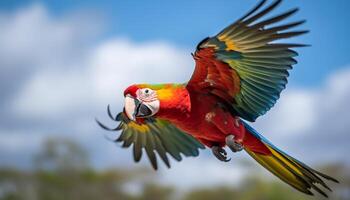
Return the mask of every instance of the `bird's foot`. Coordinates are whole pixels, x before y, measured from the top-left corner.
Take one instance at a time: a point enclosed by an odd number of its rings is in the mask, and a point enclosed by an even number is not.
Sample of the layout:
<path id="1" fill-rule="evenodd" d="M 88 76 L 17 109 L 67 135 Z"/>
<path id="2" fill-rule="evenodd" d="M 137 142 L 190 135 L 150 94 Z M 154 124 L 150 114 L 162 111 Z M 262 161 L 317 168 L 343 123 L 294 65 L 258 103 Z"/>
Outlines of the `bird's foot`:
<path id="1" fill-rule="evenodd" d="M 234 138 L 235 138 L 234 135 L 228 135 L 227 137 L 226 135 L 225 141 L 226 145 L 234 152 L 238 152 L 242 150 L 243 150 L 243 145 L 235 141 Z"/>
<path id="2" fill-rule="evenodd" d="M 212 152 L 216 158 L 220 160 L 220 161 L 227 162 L 231 160 L 231 158 L 227 158 L 227 152 L 225 151 L 226 150 L 218 146 L 214 146 L 210 149 L 212 149 Z"/>
<path id="3" fill-rule="evenodd" d="M 236 127 L 239 128 L 240 127 L 240 123 L 241 121 L 239 117 L 235 117 L 235 118 L 234 122 Z"/>

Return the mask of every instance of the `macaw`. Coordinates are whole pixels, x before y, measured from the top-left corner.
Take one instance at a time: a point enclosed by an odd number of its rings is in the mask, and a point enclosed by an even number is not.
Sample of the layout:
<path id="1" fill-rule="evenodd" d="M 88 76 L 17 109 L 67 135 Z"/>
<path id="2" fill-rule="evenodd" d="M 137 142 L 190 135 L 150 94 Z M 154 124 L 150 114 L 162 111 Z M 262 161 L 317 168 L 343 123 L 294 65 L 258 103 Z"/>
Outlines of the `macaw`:
<path id="1" fill-rule="evenodd" d="M 304 23 L 304 20 L 295 22 L 275 25 L 297 12 L 296 8 L 273 17 L 261 20 L 262 17 L 269 13 L 280 4 L 282 0 L 277 0 L 264 8 L 266 0 L 263 0 L 249 12 L 214 36 L 206 38 L 199 43 L 193 56 L 196 64 L 193 75 L 187 83 L 151 84 L 137 84 L 129 86 L 124 92 L 125 101 L 124 110 L 115 117 L 111 113 L 108 105 L 108 115 L 120 124 L 114 129 L 110 129 L 98 121 L 99 125 L 108 130 L 122 131 L 116 142 L 121 142 L 123 147 L 127 148 L 133 145 L 133 156 L 136 163 L 140 160 L 144 149 L 154 169 L 158 168 L 156 153 L 166 166 L 170 167 L 168 155 L 179 161 L 185 156 L 198 156 L 200 148 L 210 147 L 215 157 L 222 161 L 229 161 L 224 146 L 229 147 L 234 153 L 243 149 L 260 164 L 283 181 L 301 192 L 312 195 L 311 188 L 323 195 L 328 196 L 319 186 L 331 190 L 321 178 L 339 182 L 335 179 L 315 170 L 284 152 L 275 146 L 250 126 L 247 121 L 252 122 L 273 107 L 287 83 L 288 72 L 297 61 L 293 58 L 298 54 L 290 48 L 306 46 L 301 44 L 279 43 L 276 40 L 289 38 L 307 33 L 309 31 L 290 31 L 289 29 Z"/>

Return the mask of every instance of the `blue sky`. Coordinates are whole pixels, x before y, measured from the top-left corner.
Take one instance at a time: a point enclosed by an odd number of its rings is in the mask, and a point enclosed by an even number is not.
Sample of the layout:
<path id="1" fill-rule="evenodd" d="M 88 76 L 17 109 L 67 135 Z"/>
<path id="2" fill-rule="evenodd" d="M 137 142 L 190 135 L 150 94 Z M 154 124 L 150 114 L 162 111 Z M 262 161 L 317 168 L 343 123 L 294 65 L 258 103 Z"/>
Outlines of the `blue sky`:
<path id="1" fill-rule="evenodd" d="M 62 1 L 34 1 L 45 5 L 54 16 L 63 16 L 69 13 L 73 13 L 79 10 L 85 10 L 88 12 L 95 12 L 103 18 L 106 28 L 101 38 L 102 39 L 116 35 L 128 37 L 135 41 L 141 42 L 153 40 L 163 40 L 188 49 L 193 50 L 197 43 L 202 39 L 207 36 L 213 35 L 243 14 L 257 2 L 255 0 L 243 1 L 124 1 L 96 1 L 92 0 L 84 1 L 85 0 L 69 1 L 64 0 Z M 350 30 L 348 26 L 348 21 L 350 14 L 347 9 L 350 5 L 350 2 L 346 0 L 338 0 L 331 3 L 327 0 L 313 1 L 305 1 L 299 0 L 295 1 L 286 1 L 280 7 L 280 11 L 294 7 L 301 8 L 300 12 L 291 19 L 307 19 L 307 23 L 302 28 L 312 31 L 307 35 L 294 40 L 312 45 L 312 47 L 299 50 L 301 55 L 299 59 L 299 63 L 293 72 L 290 81 L 292 86 L 298 86 L 317 87 L 326 77 L 330 73 L 334 70 L 344 67 L 350 62 L 349 54 L 350 50 L 349 40 Z M 2 11 L 9 11 L 32 4 L 32 1 L 1 1 L 0 6 Z"/>
<path id="2" fill-rule="evenodd" d="M 114 166 L 131 167 L 139 166 L 132 162 L 130 149 L 124 151 L 104 138 L 105 132 L 98 127 L 94 121 L 95 116 L 110 125 L 105 111 L 106 105 L 110 103 L 114 112 L 121 111 L 123 104 L 122 91 L 130 84 L 142 82 L 183 82 L 188 80 L 194 68 L 194 63 L 190 54 L 204 37 L 213 35 L 234 21 L 256 4 L 255 0 L 207 1 L 85 1 L 81 0 L 71 1 L 0 1 L 0 111 L 0 166 L 31 167 L 31 155 L 39 150 L 43 141 L 50 137 L 65 137 L 81 143 L 91 154 L 93 166 L 101 168 Z M 350 53 L 349 41 L 350 29 L 348 25 L 350 1 L 344 0 L 332 1 L 309 1 L 296 0 L 284 2 L 272 13 L 276 14 L 298 6 L 301 10 L 288 20 L 306 19 L 307 23 L 299 28 L 311 30 L 309 34 L 290 40 L 292 42 L 311 44 L 311 47 L 299 49 L 298 63 L 291 73 L 290 82 L 275 107 L 265 115 L 258 119 L 253 126 L 285 151 L 308 163 L 324 164 L 336 162 L 350 163 L 347 154 L 350 150 L 348 129 L 350 129 L 350 108 L 347 103 L 350 96 Z M 202 152 L 200 157 L 195 159 L 185 159 L 180 163 L 171 162 L 174 167 L 170 170 L 161 169 L 161 181 L 178 184 L 182 182 L 176 175 L 195 168 L 196 173 L 187 174 L 190 180 L 189 185 L 203 184 L 202 174 L 206 174 L 215 182 L 229 182 L 238 181 L 237 177 L 242 176 L 242 167 L 236 160 L 228 165 L 218 162 L 208 150 Z M 240 159 L 247 158 L 246 154 L 231 155 Z M 222 173 L 215 173 L 219 167 Z M 148 163 L 143 159 L 142 164 Z"/>

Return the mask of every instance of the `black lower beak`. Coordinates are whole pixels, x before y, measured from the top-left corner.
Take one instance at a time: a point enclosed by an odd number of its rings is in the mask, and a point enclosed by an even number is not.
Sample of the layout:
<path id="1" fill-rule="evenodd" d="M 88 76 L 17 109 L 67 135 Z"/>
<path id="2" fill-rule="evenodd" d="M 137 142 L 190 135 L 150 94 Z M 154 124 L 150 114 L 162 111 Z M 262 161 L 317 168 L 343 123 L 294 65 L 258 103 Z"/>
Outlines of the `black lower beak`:
<path id="1" fill-rule="evenodd" d="M 136 102 L 136 106 L 137 104 L 136 108 L 135 117 L 144 117 L 151 116 L 152 114 L 152 110 L 146 105 L 141 102 Z"/>

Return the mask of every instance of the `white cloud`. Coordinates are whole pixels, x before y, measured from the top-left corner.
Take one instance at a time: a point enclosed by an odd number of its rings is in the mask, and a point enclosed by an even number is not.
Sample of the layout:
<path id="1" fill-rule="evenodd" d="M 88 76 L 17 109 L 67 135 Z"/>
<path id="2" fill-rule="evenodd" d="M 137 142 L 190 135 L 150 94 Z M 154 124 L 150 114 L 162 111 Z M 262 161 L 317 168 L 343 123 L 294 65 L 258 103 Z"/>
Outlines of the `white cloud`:
<path id="1" fill-rule="evenodd" d="M 275 135 L 284 136 L 292 134 L 297 135 L 301 134 L 315 125 L 316 111 L 317 107 L 315 102 L 317 95 L 314 90 L 295 89 L 287 90 L 282 94 L 281 98 L 273 108 L 264 116 L 257 120 L 256 126 L 263 129 L 269 133 Z"/>
<path id="2" fill-rule="evenodd" d="M 188 79 L 193 69 L 190 55 L 186 55 L 185 51 L 182 50 L 165 43 L 159 42 L 140 44 L 136 44 L 124 39 L 115 39 L 104 42 L 96 47 L 93 46 L 88 56 L 84 56 L 89 59 L 81 62 L 79 67 L 73 67 L 69 70 L 65 67 L 53 69 L 42 68 L 26 82 L 13 102 L 13 106 L 16 112 L 22 116 L 33 117 L 49 117 L 66 114 L 75 111 L 79 111 L 84 108 L 96 108 L 100 104 L 112 103 L 121 106 L 123 90 L 129 85 L 136 83 L 141 83 L 183 82 Z"/>
<path id="3" fill-rule="evenodd" d="M 344 114 L 346 113 L 347 104 L 347 100 L 350 96 L 350 68 L 347 67 L 335 72 L 329 76 L 325 82 L 321 87 L 308 89 L 300 88 L 292 88 L 282 92 L 282 94 L 276 105 L 265 115 L 259 118 L 256 123 L 258 127 L 267 131 L 273 135 L 286 135 L 284 136 L 299 134 L 304 134 L 313 130 L 315 127 L 320 126 L 320 122 L 324 116 Z"/>
<path id="4" fill-rule="evenodd" d="M 344 105 L 345 107 L 348 103 L 348 99 L 350 98 L 350 69 L 349 71 L 350 66 L 347 68 L 345 68 L 338 71 L 330 75 L 330 76 L 325 87 L 321 90 L 320 91 L 318 98 L 318 102 L 322 104 L 324 108 L 330 110 L 328 111 L 341 109 L 343 108 L 339 105 Z"/>
<path id="5" fill-rule="evenodd" d="M 166 43 L 158 41 L 146 43 L 134 43 L 126 39 L 114 38 L 89 46 L 81 46 L 89 37 L 92 33 L 88 31 L 94 27 L 86 26 L 86 21 L 90 21 L 91 17 L 83 19 L 76 16 L 57 19 L 50 16 L 45 8 L 40 5 L 34 5 L 28 8 L 20 10 L 11 15 L 0 17 L 3 29 L 0 39 L 0 57 L 4 57 L 1 66 L 22 67 L 31 68 L 30 72 L 26 77 L 27 81 L 22 84 L 21 89 L 14 95 L 16 99 L 10 99 L 13 109 L 19 116 L 29 118 L 52 118 L 84 109 L 94 110 L 100 104 L 115 103 L 120 104 L 123 90 L 129 85 L 135 83 L 150 82 L 154 83 L 163 82 L 183 82 L 188 80 L 193 69 L 192 59 L 188 52 Z M 82 47 L 85 51 L 79 50 Z"/>
<path id="6" fill-rule="evenodd" d="M 170 170 L 166 169 L 162 169 L 159 174 L 160 178 L 160 182 L 164 184 L 175 185 L 182 190 L 186 190 L 191 189 L 197 187 L 209 187 L 213 185 L 229 185 L 232 187 L 236 186 L 250 173 L 252 173 L 252 170 L 256 170 L 255 168 L 251 167 L 244 166 L 242 160 L 243 156 L 247 156 L 244 152 L 238 153 L 232 155 L 232 162 L 222 162 L 216 159 L 214 156 L 210 155 L 210 157 L 203 155 L 203 151 L 200 158 L 184 158 L 184 160 L 179 163 L 174 163 Z"/>
<path id="7" fill-rule="evenodd" d="M 64 72 L 64 69 L 51 70 L 43 69 L 38 71 L 26 82 L 20 91 L 15 100 L 12 99 L 14 111 L 20 116 L 30 118 L 34 117 L 39 118 L 45 117 L 51 118 L 55 118 L 55 116 L 68 114 L 72 111 L 76 111 L 83 107 L 89 107 L 89 101 L 91 84 L 84 73 L 77 70 L 68 72 Z"/>
<path id="8" fill-rule="evenodd" d="M 274 108 L 264 116 L 257 120 L 257 126 L 274 135 L 293 135 L 304 134 L 312 132 L 315 128 L 324 125 L 320 123 L 326 116 L 342 115 L 346 114 L 347 104 L 347 100 L 350 96 L 350 68 L 345 68 L 330 75 L 322 87 L 313 89 L 288 89 L 284 92 Z"/>
<path id="9" fill-rule="evenodd" d="M 38 67 L 48 68 L 57 66 L 64 67 L 66 60 L 65 58 L 69 57 L 71 62 L 73 57 L 78 55 L 83 52 L 85 40 L 97 34 L 101 23 L 94 23 L 97 16 L 91 16 L 88 18 L 82 14 L 71 15 L 64 19 L 59 19 L 52 17 L 44 7 L 39 4 L 35 4 L 30 7 L 15 11 L 17 12 L 0 15 L 0 24 L 1 28 L 0 37 L 0 48 L 1 68 L 12 68 L 14 67 L 34 69 Z"/>
<path id="10" fill-rule="evenodd" d="M 188 80 L 193 69 L 193 63 L 190 54 L 184 50 L 163 42 L 134 43 L 126 39 L 113 39 L 105 42 L 98 46 L 92 53 L 90 62 L 91 66 L 90 72 L 92 76 L 92 81 L 94 84 L 94 88 L 97 96 L 104 97 L 121 97 L 123 90 L 129 85 L 137 83 L 153 83 L 176 82 L 184 82 Z"/>

